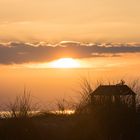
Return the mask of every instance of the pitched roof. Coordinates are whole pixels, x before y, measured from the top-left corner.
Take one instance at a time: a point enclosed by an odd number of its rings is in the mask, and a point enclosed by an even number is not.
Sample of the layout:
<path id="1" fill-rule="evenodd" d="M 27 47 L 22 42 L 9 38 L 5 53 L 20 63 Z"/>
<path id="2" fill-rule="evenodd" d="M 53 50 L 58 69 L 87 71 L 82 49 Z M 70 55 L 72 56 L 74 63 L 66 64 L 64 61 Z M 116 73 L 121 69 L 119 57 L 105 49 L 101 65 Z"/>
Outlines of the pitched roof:
<path id="1" fill-rule="evenodd" d="M 107 95 L 105 96 L 112 95 L 135 95 L 134 91 L 126 85 L 100 85 L 96 90 L 92 92 L 92 95 Z"/>

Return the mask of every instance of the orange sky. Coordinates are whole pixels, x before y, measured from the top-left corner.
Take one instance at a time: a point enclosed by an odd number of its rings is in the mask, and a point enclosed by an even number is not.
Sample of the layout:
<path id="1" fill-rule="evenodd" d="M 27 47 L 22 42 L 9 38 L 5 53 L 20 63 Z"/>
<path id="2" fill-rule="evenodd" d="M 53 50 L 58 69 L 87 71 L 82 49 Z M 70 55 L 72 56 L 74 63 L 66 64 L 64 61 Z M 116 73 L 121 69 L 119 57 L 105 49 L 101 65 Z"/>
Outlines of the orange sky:
<path id="1" fill-rule="evenodd" d="M 140 1 L 138 0 L 116 0 L 118 1 L 110 0 L 0 0 L 0 40 L 8 40 L 32 41 L 36 42 L 37 41 L 58 42 L 64 40 L 73 40 L 86 41 L 103 42 L 108 41 L 108 42 L 112 41 L 119 42 L 139 42 L 140 30 L 140 7 L 139 9 Z"/>
<path id="2" fill-rule="evenodd" d="M 88 72 L 91 78 L 95 81 L 98 79 L 107 79 L 134 78 L 139 76 L 140 72 L 140 26 L 140 0 L 63 0 L 0 0 L 0 103 L 6 102 L 15 97 L 17 94 L 21 94 L 25 85 L 29 90 L 30 88 L 32 94 L 35 99 L 45 104 L 48 102 L 64 96 L 69 97 L 75 97 L 79 96 L 72 90 L 78 88 L 77 84 L 79 77 L 87 75 Z M 62 63 L 68 66 L 67 64 L 73 63 L 70 69 L 55 69 L 58 67 L 58 63 Z M 61 58 L 69 58 L 71 61 L 62 61 Z M 73 68 L 73 66 L 77 68 L 78 66 L 78 69 Z M 55 67 L 53 70 L 51 66 Z"/>
<path id="3" fill-rule="evenodd" d="M 71 98 L 78 99 L 79 95 L 79 94 L 75 92 L 75 91 L 79 89 L 79 79 L 82 77 L 87 77 L 89 76 L 91 80 L 92 80 L 95 84 L 97 80 L 106 81 L 106 82 L 111 81 L 118 81 L 121 79 L 125 79 L 127 80 L 139 78 L 140 73 L 139 68 L 140 70 L 140 63 L 139 58 L 140 60 L 140 56 L 139 54 L 135 55 L 131 54 L 129 54 L 122 57 L 118 57 L 112 58 L 113 57 L 101 58 L 96 58 L 84 59 L 83 61 L 89 63 L 91 67 L 89 68 L 64 69 L 60 69 L 36 68 L 30 68 L 25 65 L 1 66 L 0 73 L 0 90 L 1 92 L 0 97 L 1 104 L 2 104 L 10 100 L 15 98 L 16 95 L 18 95 L 22 94 L 24 86 L 31 91 L 31 94 L 34 100 L 41 103 L 44 106 L 49 104 L 52 105 L 56 99 L 62 98 L 66 98 L 71 99 Z"/>

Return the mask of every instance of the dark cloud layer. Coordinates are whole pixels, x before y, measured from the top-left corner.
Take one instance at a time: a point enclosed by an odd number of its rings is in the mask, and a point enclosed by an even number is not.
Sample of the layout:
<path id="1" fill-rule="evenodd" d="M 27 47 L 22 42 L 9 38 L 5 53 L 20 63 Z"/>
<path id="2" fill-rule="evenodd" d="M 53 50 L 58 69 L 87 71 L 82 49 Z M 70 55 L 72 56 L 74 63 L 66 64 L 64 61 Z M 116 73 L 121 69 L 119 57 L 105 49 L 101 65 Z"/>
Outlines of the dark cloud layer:
<path id="1" fill-rule="evenodd" d="M 139 53 L 140 51 L 140 44 L 95 44 L 83 43 L 71 41 L 64 41 L 54 45 L 50 44 L 44 43 L 43 42 L 34 44 L 18 42 L 0 43 L 0 64 L 18 64 L 32 62 L 46 62 L 57 59 L 57 58 L 66 57 L 80 58 L 97 57 L 101 57 L 110 56 L 114 57 L 119 56 L 120 53 Z"/>

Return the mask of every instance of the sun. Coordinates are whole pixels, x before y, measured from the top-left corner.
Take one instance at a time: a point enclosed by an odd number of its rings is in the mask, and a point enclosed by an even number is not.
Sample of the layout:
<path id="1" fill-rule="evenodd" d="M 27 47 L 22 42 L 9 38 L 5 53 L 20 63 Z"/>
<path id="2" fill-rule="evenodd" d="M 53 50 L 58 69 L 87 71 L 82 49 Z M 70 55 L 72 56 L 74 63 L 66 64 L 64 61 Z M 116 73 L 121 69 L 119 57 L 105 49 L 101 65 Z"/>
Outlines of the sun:
<path id="1" fill-rule="evenodd" d="M 72 58 L 63 58 L 59 59 L 50 63 L 49 66 L 52 68 L 79 68 L 80 67 L 80 63 L 76 60 Z"/>

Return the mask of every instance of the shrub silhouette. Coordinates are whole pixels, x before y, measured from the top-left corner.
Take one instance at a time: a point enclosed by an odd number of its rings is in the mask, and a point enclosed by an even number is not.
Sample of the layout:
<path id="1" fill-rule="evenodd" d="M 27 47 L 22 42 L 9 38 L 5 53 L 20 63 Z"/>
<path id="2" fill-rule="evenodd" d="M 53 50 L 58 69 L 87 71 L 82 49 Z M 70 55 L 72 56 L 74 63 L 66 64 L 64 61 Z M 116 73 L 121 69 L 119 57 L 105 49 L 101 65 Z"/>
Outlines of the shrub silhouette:
<path id="1" fill-rule="evenodd" d="M 35 123 L 34 122 L 32 118 L 34 113 L 33 112 L 36 107 L 36 106 L 32 104 L 32 100 L 31 97 L 30 92 L 27 92 L 25 88 L 23 94 L 24 95 L 17 96 L 15 100 L 7 105 L 7 107 L 9 111 L 9 113 L 6 113 L 3 115 L 5 118 L 1 120 L 0 135 L 0 137 L 4 140 L 32 140 L 41 139 L 40 135 L 38 130 L 39 130 Z"/>

